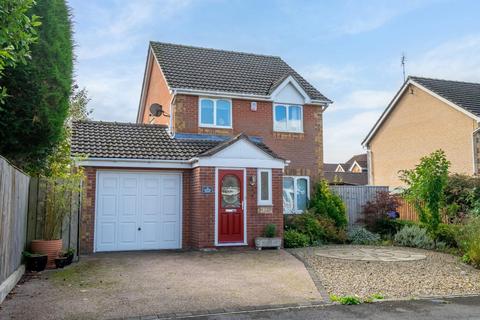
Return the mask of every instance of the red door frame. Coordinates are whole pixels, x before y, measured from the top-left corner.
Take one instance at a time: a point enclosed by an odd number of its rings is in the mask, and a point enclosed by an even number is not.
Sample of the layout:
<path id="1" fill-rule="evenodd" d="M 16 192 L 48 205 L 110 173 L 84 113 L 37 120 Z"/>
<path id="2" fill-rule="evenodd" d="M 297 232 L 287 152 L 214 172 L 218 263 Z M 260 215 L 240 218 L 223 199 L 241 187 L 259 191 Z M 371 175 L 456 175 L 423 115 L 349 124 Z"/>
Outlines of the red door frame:
<path id="1" fill-rule="evenodd" d="M 244 169 L 218 169 L 218 176 L 217 184 L 218 188 L 218 199 L 217 203 L 218 221 L 217 231 L 219 244 L 232 243 L 239 243 L 243 244 L 245 239 L 244 236 L 244 217 L 245 213 L 244 206 L 245 208 L 244 197 Z M 240 207 L 236 208 L 222 208 L 222 180 L 227 175 L 234 175 L 239 180 L 240 190 Z"/>

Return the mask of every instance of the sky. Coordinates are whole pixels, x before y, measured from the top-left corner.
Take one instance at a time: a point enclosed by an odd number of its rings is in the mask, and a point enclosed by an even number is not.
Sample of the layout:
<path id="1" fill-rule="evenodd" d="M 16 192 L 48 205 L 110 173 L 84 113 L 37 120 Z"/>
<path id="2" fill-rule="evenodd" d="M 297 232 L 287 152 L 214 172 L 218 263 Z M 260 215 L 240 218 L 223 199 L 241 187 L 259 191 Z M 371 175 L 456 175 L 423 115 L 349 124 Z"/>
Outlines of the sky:
<path id="1" fill-rule="evenodd" d="M 95 120 L 135 122 L 139 100 L 149 40 L 280 56 L 334 103 L 324 112 L 324 156 L 326 162 L 345 162 L 351 155 L 365 152 L 360 143 L 403 83 L 401 56 L 406 55 L 406 75 L 412 75 L 466 81 L 480 82 L 480 1 L 452 0 L 399 1 L 389 0 L 352 1 L 220 0 L 72 0 L 68 2 L 72 9 L 76 57 L 75 76 L 78 85 L 88 90 Z"/>

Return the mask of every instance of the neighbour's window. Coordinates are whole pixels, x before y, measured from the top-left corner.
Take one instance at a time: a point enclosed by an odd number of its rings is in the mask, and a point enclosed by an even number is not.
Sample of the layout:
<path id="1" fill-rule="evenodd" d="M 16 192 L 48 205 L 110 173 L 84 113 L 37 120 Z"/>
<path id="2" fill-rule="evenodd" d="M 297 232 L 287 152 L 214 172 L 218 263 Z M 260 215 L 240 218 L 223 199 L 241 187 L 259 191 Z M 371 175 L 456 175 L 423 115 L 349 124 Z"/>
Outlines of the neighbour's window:
<path id="1" fill-rule="evenodd" d="M 270 169 L 258 169 L 257 177 L 258 181 L 257 183 L 258 193 L 257 192 L 258 205 L 272 205 L 272 178 L 271 174 L 272 174 Z"/>
<path id="2" fill-rule="evenodd" d="M 211 99 L 201 98 L 199 103 L 200 107 L 199 124 L 204 127 L 209 127 L 232 128 L 232 114 L 231 101 L 224 99 Z"/>
<path id="3" fill-rule="evenodd" d="M 304 131 L 303 130 L 303 113 L 302 106 L 296 105 L 289 105 L 275 104 L 274 107 L 274 131 L 300 132 Z"/>
<path id="4" fill-rule="evenodd" d="M 307 204 L 309 197 L 309 177 L 297 176 L 285 176 L 283 179 L 283 193 L 284 213 L 287 214 L 297 213 L 301 213 L 307 208 Z"/>

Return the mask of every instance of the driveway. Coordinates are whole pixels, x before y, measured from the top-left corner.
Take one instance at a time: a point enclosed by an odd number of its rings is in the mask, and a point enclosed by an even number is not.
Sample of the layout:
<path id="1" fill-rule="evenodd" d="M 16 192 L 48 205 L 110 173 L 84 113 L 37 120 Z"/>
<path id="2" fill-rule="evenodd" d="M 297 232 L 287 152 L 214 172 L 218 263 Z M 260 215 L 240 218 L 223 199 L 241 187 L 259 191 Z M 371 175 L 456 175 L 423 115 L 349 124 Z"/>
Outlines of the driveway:
<path id="1" fill-rule="evenodd" d="M 303 264 L 286 251 L 222 250 L 217 252 L 147 252 L 98 254 L 83 258 L 80 262 L 64 269 L 44 272 L 40 276 L 29 279 L 14 289 L 13 293 L 0 307 L 0 319 L 103 319 L 194 311 L 213 311 L 221 309 L 229 310 L 248 307 L 288 304 L 306 304 L 319 303 L 322 299 Z"/>

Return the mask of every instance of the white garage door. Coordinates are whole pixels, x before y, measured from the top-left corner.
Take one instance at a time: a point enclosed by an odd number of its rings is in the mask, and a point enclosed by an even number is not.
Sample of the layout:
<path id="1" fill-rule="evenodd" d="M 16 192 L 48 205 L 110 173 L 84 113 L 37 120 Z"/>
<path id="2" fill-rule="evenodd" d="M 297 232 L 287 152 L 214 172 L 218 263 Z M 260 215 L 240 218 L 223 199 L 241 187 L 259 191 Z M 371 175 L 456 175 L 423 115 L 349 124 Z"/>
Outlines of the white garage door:
<path id="1" fill-rule="evenodd" d="M 181 248 L 181 173 L 166 173 L 119 171 L 99 171 L 97 178 L 97 200 L 95 226 L 95 251 L 147 250 L 152 249 L 176 249 Z"/>

